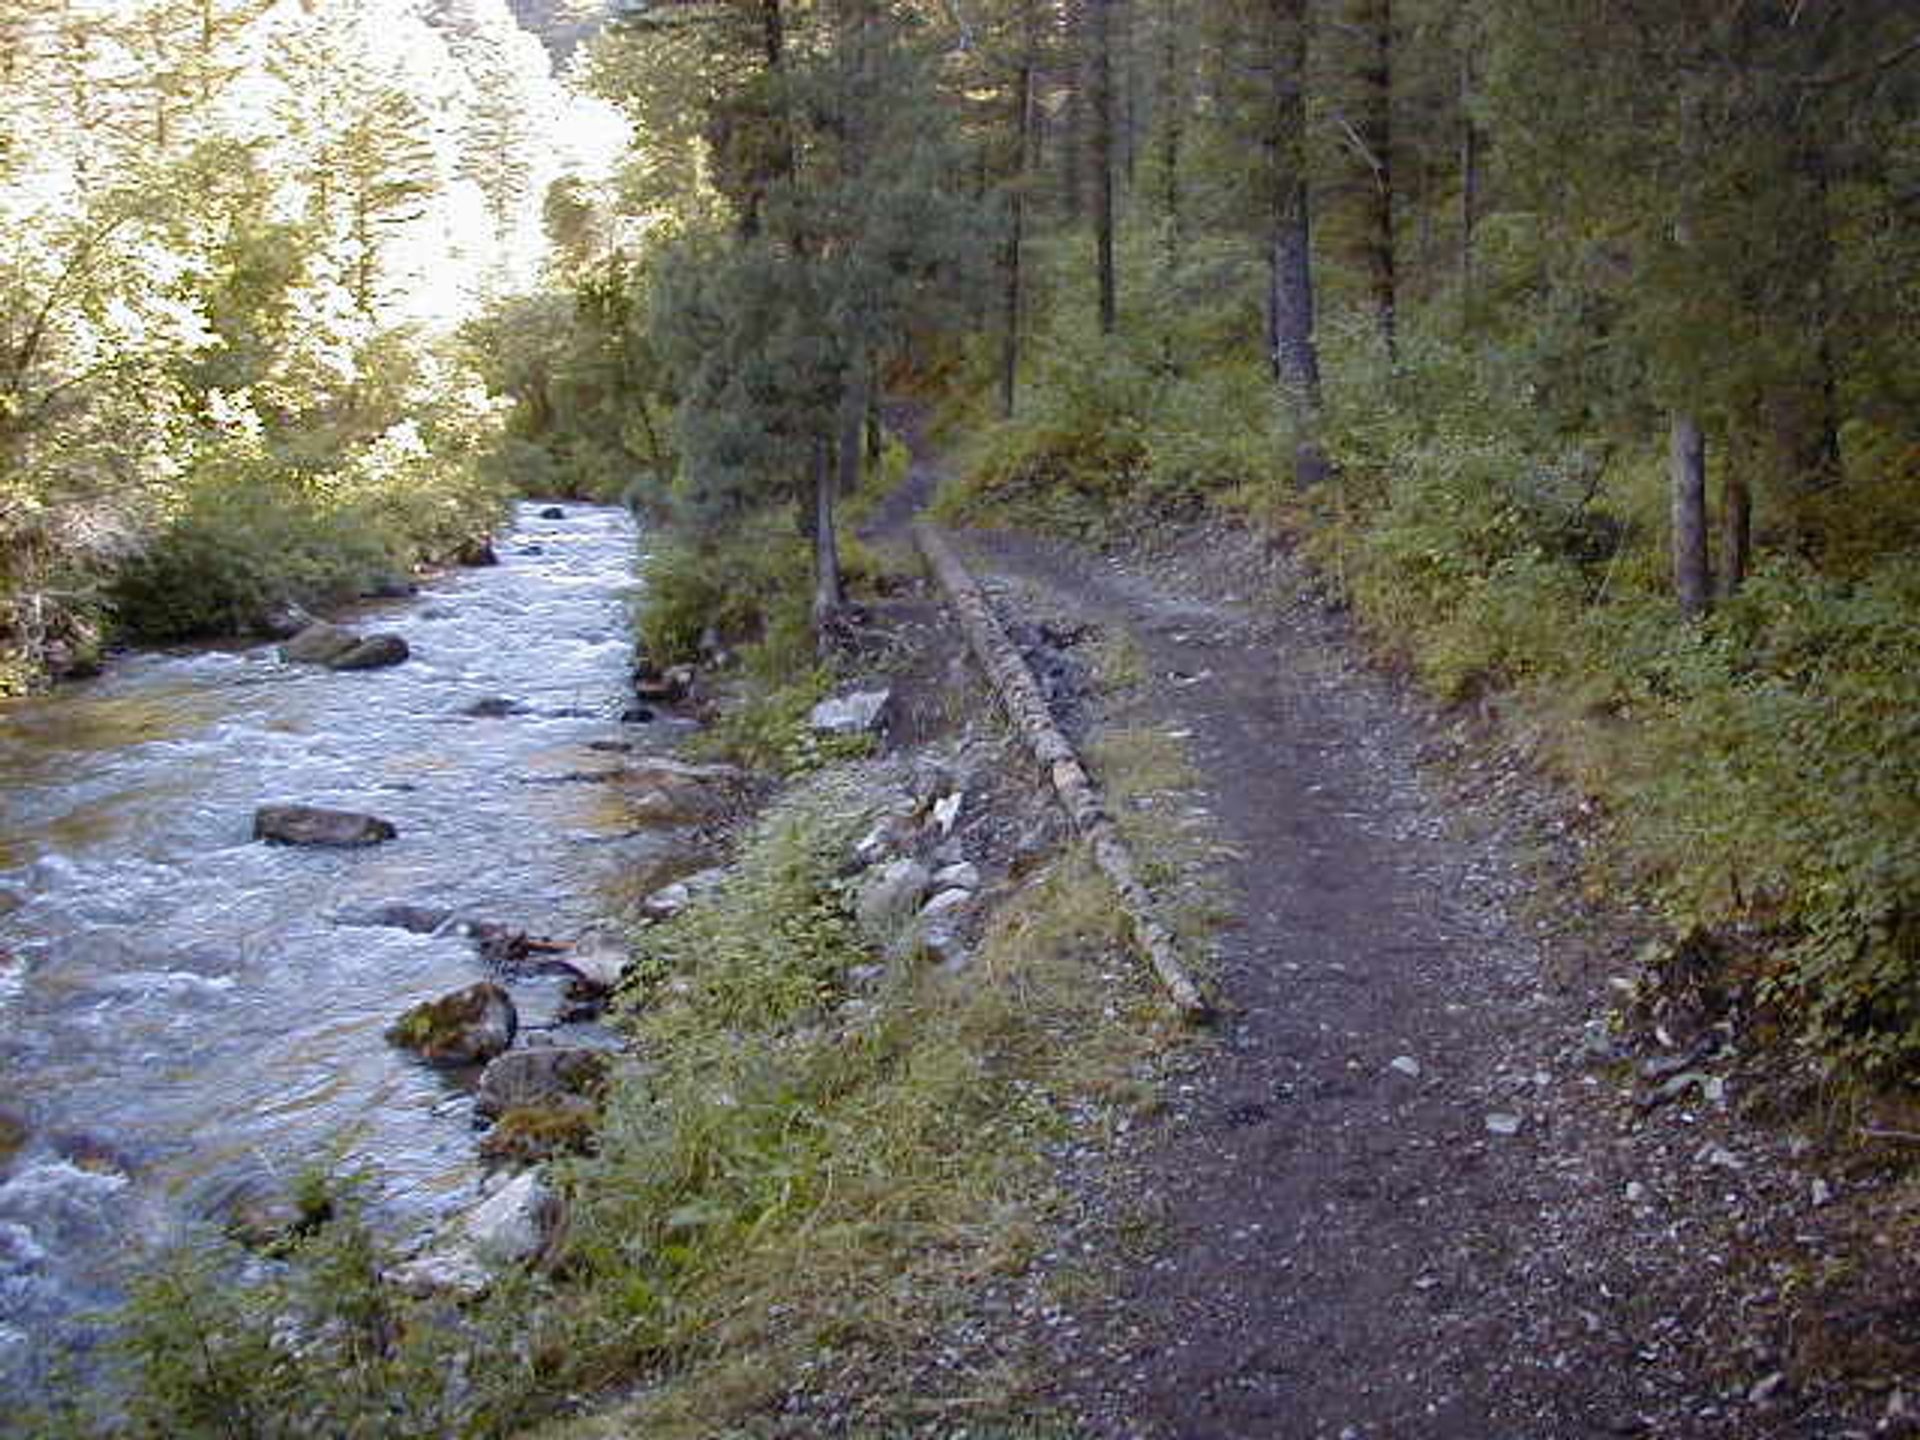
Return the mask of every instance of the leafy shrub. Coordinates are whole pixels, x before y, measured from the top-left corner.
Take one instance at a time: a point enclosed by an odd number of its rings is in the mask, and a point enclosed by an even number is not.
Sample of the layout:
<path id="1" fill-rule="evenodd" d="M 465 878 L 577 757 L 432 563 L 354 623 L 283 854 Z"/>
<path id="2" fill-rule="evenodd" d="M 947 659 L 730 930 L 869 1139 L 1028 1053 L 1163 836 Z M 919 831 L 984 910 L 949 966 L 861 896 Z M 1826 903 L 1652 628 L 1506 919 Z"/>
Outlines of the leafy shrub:
<path id="1" fill-rule="evenodd" d="M 182 507 L 152 546 L 118 575 L 112 589 L 113 606 L 124 631 L 142 640 L 164 640 L 246 630 L 277 603 L 321 605 L 356 595 L 393 569 L 388 547 L 369 517 L 330 503 L 299 476 L 273 464 L 256 449 L 234 447 L 211 456 L 191 483 Z"/>

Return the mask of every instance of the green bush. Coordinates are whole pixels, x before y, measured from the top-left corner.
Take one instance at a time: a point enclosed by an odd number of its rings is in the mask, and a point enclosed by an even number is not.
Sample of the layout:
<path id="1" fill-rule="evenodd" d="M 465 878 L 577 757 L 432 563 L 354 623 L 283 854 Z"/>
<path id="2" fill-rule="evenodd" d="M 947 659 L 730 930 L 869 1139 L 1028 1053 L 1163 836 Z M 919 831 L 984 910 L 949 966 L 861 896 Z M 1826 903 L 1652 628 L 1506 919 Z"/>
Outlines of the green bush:
<path id="1" fill-rule="evenodd" d="M 491 528 L 504 513 L 505 493 L 470 463 L 466 446 L 443 435 L 436 450 L 406 421 L 323 469 L 296 466 L 274 455 L 257 436 L 244 433 L 206 443 L 186 480 L 179 504 L 152 544 L 120 570 L 110 589 L 111 604 L 121 630 L 137 640 L 160 641 L 247 630 L 276 605 L 291 602 L 312 608 L 339 603 L 427 562 L 448 559 L 475 535 Z"/>
<path id="2" fill-rule="evenodd" d="M 364 513 L 332 504 L 298 475 L 276 466 L 255 450 L 211 456 L 190 483 L 184 504 L 155 542 L 116 577 L 110 593 L 121 630 L 138 639 L 156 641 L 246 631 L 276 604 L 322 605 L 354 596 L 394 570 L 394 559 L 380 531 Z"/>

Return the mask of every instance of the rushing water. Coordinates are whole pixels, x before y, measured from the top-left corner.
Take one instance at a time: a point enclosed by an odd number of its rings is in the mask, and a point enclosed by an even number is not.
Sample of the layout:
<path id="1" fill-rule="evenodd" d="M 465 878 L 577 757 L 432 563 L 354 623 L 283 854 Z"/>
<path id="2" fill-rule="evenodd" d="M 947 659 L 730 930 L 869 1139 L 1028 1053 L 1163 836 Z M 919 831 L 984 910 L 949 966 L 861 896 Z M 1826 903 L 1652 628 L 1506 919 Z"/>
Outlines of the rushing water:
<path id="1" fill-rule="evenodd" d="M 376 1202 L 392 1225 L 418 1228 L 466 1197 L 475 1176 L 467 1102 L 457 1086 L 384 1043 L 383 1030 L 405 1005 L 480 978 L 483 965 L 463 939 L 344 923 L 382 901 L 421 902 L 563 938 L 590 924 L 605 899 L 597 882 L 636 854 L 610 787 L 579 778 L 607 768 L 626 687 L 634 533 L 622 511 L 569 505 L 560 521 L 523 505 L 497 568 L 445 575 L 411 600 L 360 617 L 360 627 L 405 633 L 415 657 L 395 669 L 350 674 L 282 664 L 273 648 L 132 657 L 99 681 L 0 711 L 0 1111 L 26 1124 L 25 1146 L 0 1164 L 0 1392 L 36 1386 L 50 1357 L 90 1339 L 85 1313 L 113 1300 L 134 1257 L 222 1214 L 239 1192 L 284 1181 L 335 1147 L 377 1171 Z M 401 838 L 374 849 L 335 852 L 271 847 L 249 839 L 255 806 L 285 799 L 375 812 L 395 822 Z M 472 719 L 461 711 L 494 695 L 522 702 L 526 714 Z M 523 991 L 523 1024 L 555 995 Z"/>

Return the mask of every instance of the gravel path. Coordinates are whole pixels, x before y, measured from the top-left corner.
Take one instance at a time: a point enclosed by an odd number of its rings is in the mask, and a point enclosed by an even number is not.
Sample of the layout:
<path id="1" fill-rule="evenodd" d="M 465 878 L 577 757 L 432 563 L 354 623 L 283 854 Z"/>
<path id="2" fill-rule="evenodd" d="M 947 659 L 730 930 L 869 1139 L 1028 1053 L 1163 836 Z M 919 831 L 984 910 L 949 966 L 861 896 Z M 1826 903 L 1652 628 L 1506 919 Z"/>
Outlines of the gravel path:
<path id="1" fill-rule="evenodd" d="M 1062 1247 L 1096 1255 L 1096 1276 L 1045 1330 L 1051 1401 L 1092 1435 L 1135 1437 L 1346 1437 L 1827 1436 L 1911 1433 L 1898 1369 L 1860 1384 L 1795 1387 L 1777 1254 L 1820 1264 L 1814 1207 L 1828 1188 L 1804 1139 L 1739 1124 L 1727 1096 L 1741 1082 L 1707 1077 L 1670 1104 L 1631 1104 L 1689 1061 L 1659 1048 L 1631 1052 L 1598 1019 L 1647 930 L 1633 911 L 1595 912 L 1579 895 L 1580 809 L 1504 758 L 1444 727 L 1426 706 L 1369 667 L 1293 561 L 1220 529 L 1127 561 L 1021 535 L 975 535 L 971 550 L 1011 611 L 1131 637 L 1143 654 L 1159 723 L 1188 740 L 1227 865 L 1234 923 L 1218 938 L 1216 987 L 1229 1012 L 1156 1128 L 1082 1184 L 1082 1232 Z"/>
<path id="2" fill-rule="evenodd" d="M 1216 939 L 1213 990 L 1227 1012 L 1171 1087 L 1169 1112 L 1113 1149 L 1075 1147 L 1062 1172 L 1071 1201 L 1051 1253 L 1055 1281 L 1028 1313 L 1044 1405 L 1090 1436 L 1230 1440 L 1242 1437 L 1762 1437 L 1912 1434 L 1908 1306 L 1874 1309 L 1871 1285 L 1821 1320 L 1885 1359 L 1881 1372 L 1831 1379 L 1808 1353 L 1797 1276 L 1860 1271 L 1858 1229 L 1881 1207 L 1882 1178 L 1840 1175 L 1832 1154 L 1787 1126 L 1759 1129 L 1736 1118 L 1749 1080 L 1712 1037 L 1617 1039 L 1602 1020 L 1650 927 L 1634 906 L 1592 907 L 1581 894 L 1585 809 L 1373 669 L 1297 563 L 1238 530 L 1217 526 L 1115 557 L 1028 535 L 974 533 L 962 547 L 1005 613 L 1065 634 L 1129 637 L 1143 657 L 1151 718 L 1187 743 L 1224 865 L 1233 921 Z M 922 504 L 938 472 L 923 454 L 900 512 Z"/>

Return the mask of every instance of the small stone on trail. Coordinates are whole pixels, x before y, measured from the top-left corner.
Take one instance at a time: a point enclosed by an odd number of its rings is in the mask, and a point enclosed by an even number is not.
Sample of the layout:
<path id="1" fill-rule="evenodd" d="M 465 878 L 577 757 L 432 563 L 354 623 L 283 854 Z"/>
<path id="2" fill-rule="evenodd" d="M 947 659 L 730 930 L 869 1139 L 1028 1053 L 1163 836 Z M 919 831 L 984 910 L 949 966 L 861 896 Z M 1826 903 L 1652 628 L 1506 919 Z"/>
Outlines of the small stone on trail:
<path id="1" fill-rule="evenodd" d="M 1521 1117 L 1508 1113 L 1494 1112 L 1485 1116 L 1485 1127 L 1490 1134 L 1503 1137 L 1510 1137 L 1518 1134 L 1523 1124 Z"/>
<path id="2" fill-rule="evenodd" d="M 882 943 L 891 943 L 898 938 L 911 916 L 917 912 L 931 882 L 931 876 L 926 867 L 910 858 L 891 862 L 861 885 L 856 904 L 856 913 L 863 931 L 871 938 Z"/>
<path id="3" fill-rule="evenodd" d="M 956 888 L 942 891 L 926 904 L 921 913 L 923 918 L 934 919 L 961 909 L 971 902 L 973 897 L 970 891 Z"/>
<path id="4" fill-rule="evenodd" d="M 815 705 L 809 715 L 809 727 L 817 733 L 836 735 L 856 735 L 883 730 L 892 695 L 889 689 L 828 698 Z"/>
<path id="5" fill-rule="evenodd" d="M 979 890 L 981 883 L 981 874 L 977 867 L 969 862 L 959 862 L 945 866 L 934 873 L 933 882 L 935 888 L 943 890 Z"/>
<path id="6" fill-rule="evenodd" d="M 1418 1060 L 1409 1055 L 1401 1055 L 1391 1061 L 1389 1068 L 1409 1078 L 1418 1078 L 1422 1072 L 1422 1068 Z"/>
<path id="7" fill-rule="evenodd" d="M 1785 1373 L 1776 1371 L 1765 1377 L 1753 1386 L 1747 1397 L 1750 1403 L 1761 1404 L 1771 1399 L 1786 1383 Z"/>
<path id="8" fill-rule="evenodd" d="M 1830 1202 L 1833 1197 L 1831 1186 L 1824 1179 L 1816 1178 L 1811 1183 L 1811 1201 L 1814 1206 L 1819 1207 L 1824 1206 Z"/>
<path id="9" fill-rule="evenodd" d="M 962 795 L 956 791 L 937 801 L 933 807 L 933 818 L 942 836 L 950 834 L 957 822 L 963 803 Z"/>

